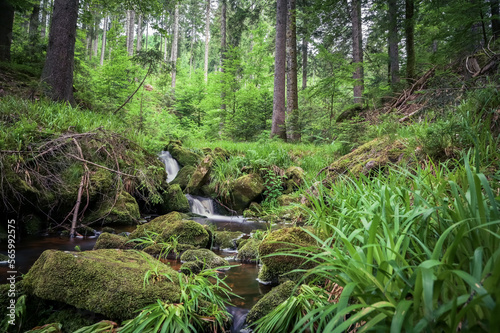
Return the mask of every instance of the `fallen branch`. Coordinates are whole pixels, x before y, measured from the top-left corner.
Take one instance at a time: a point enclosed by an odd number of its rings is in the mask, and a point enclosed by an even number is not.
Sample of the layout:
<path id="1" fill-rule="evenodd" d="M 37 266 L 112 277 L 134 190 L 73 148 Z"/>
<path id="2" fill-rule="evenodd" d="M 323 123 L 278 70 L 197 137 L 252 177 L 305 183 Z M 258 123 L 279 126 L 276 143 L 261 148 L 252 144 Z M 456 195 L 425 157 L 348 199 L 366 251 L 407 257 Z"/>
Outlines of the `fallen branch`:
<path id="1" fill-rule="evenodd" d="M 67 156 L 71 157 L 78 160 L 95 166 L 109 171 L 114 173 L 129 177 L 138 178 L 137 176 L 132 175 L 128 174 L 115 170 L 111 169 L 101 165 L 89 161 L 74 155 L 68 153 Z"/>
<path id="2" fill-rule="evenodd" d="M 137 92 L 141 87 L 144 83 L 146 79 L 150 73 L 152 69 L 152 65 L 151 63 L 146 74 L 144 78 L 140 84 L 137 88 L 127 99 L 122 105 L 113 112 L 113 114 L 115 114 L 124 107 Z"/>
<path id="3" fill-rule="evenodd" d="M 77 195 L 77 200 L 73 210 L 73 217 L 70 232 L 70 238 L 74 238 L 75 236 L 76 224 L 77 224 L 79 209 L 81 203 L 81 199 L 83 190 L 85 183 L 88 183 L 88 177 L 89 171 L 86 162 L 84 162 L 84 166 L 85 170 L 82 176 Z M 72 138 L 83 161 L 85 161 L 83 157 L 83 153 L 76 139 Z"/>

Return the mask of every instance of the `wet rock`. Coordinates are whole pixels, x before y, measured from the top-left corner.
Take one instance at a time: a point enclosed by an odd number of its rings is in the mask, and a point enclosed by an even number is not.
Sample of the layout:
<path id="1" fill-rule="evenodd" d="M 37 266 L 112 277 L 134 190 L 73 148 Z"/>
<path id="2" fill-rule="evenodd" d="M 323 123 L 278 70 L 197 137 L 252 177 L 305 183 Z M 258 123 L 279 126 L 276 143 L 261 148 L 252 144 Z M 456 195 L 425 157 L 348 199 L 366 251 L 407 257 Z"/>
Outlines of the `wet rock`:
<path id="1" fill-rule="evenodd" d="M 286 193 L 290 193 L 298 189 L 304 182 L 304 170 L 301 168 L 296 166 L 292 166 L 287 169 L 286 169 L 284 174 L 285 176 L 285 191 Z"/>
<path id="2" fill-rule="evenodd" d="M 218 256 L 213 252 L 207 249 L 198 249 L 196 250 L 188 250 L 183 253 L 180 258 L 183 263 L 181 267 L 181 271 L 185 274 L 189 274 L 191 273 L 196 274 L 200 273 L 203 269 L 211 269 L 223 266 L 227 266 L 229 265 L 228 261 Z"/>
<path id="3" fill-rule="evenodd" d="M 105 249 L 93 251 L 76 252 L 45 250 L 24 278 L 24 285 L 26 292 L 44 299 L 62 302 L 83 309 L 99 313 L 114 319 L 124 320 L 136 316 L 138 310 L 160 299 L 170 303 L 178 302 L 180 293 L 179 286 L 165 277 L 159 276 L 155 279 L 151 279 L 148 284 L 144 284 L 144 276 L 151 268 L 149 262 L 155 261 L 154 257 L 146 260 L 147 253 L 142 255 L 130 250 L 122 250 Z M 177 273 L 168 266 L 160 262 L 155 264 L 159 273 L 172 277 L 172 281 L 177 281 Z"/>
<path id="4" fill-rule="evenodd" d="M 295 287 L 295 283 L 291 281 L 287 281 L 287 282 L 275 287 L 255 304 L 250 311 L 247 317 L 246 322 L 250 324 L 261 318 L 270 312 L 280 304 L 287 300 L 291 296 L 293 292 Z"/>
<path id="5" fill-rule="evenodd" d="M 165 150 L 169 151 L 171 154 L 178 162 L 181 166 L 185 166 L 189 165 L 194 166 L 198 165 L 202 158 L 201 156 L 183 147 L 182 146 L 179 141 L 171 141 Z"/>
<path id="6" fill-rule="evenodd" d="M 317 245 L 315 239 L 302 229 L 297 227 L 293 227 L 291 228 L 284 228 L 271 232 L 263 241 L 259 247 L 259 253 L 261 260 L 267 268 L 270 281 L 275 281 L 280 278 L 283 274 L 290 272 L 295 269 L 300 268 L 304 268 L 306 269 L 312 267 L 311 263 L 305 264 L 307 258 L 287 255 L 269 256 L 268 255 L 280 252 L 288 251 L 304 247 Z M 287 278 L 296 278 L 295 276 L 287 275 Z"/>
<path id="7" fill-rule="evenodd" d="M 174 184 L 169 186 L 162 196 L 163 198 L 163 202 L 161 205 L 161 213 L 165 214 L 174 211 L 186 213 L 190 212 L 189 203 L 183 192 L 179 184 Z"/>
<path id="8" fill-rule="evenodd" d="M 129 249 L 133 248 L 135 244 L 128 241 L 130 240 L 126 237 L 104 232 L 99 237 L 94 245 L 93 250 L 104 249 Z"/>
<path id="9" fill-rule="evenodd" d="M 232 205 L 235 210 L 242 211 L 249 206 L 251 202 L 261 195 L 264 190 L 264 182 L 261 177 L 257 174 L 248 174 L 243 176 L 236 179 L 232 185 L 231 191 Z"/>
<path id="10" fill-rule="evenodd" d="M 227 248 L 236 249 L 236 240 L 242 236 L 243 234 L 242 232 L 234 231 L 236 232 L 226 231 L 215 231 L 214 233 L 213 246 L 223 249 Z"/>
<path id="11" fill-rule="evenodd" d="M 207 155 L 203 160 L 198 166 L 195 171 L 192 175 L 188 184 L 186 188 L 186 193 L 197 194 L 201 191 L 202 186 L 208 184 L 210 176 L 210 169 L 212 165 L 213 159 L 211 155 Z"/>
<path id="12" fill-rule="evenodd" d="M 182 190 L 184 190 L 188 185 L 192 175 L 196 171 L 196 167 L 191 165 L 187 165 L 180 169 L 175 179 L 171 182 L 170 181 L 170 185 L 179 185 Z"/>
<path id="13" fill-rule="evenodd" d="M 245 262 L 249 262 L 254 263 L 258 261 L 258 257 L 259 253 L 258 250 L 260 245 L 262 241 L 253 238 L 249 238 L 238 250 L 237 259 L 242 261 Z"/>

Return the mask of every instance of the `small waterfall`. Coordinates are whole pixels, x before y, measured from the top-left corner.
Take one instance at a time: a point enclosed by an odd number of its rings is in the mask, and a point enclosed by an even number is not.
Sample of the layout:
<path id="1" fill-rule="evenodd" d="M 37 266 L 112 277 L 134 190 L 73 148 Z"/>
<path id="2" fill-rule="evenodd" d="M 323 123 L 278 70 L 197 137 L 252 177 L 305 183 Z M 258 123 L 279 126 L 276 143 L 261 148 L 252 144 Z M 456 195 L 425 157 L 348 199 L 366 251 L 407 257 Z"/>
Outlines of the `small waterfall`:
<path id="1" fill-rule="evenodd" d="M 178 163 L 177 162 L 171 155 L 168 151 L 162 151 L 159 157 L 164 163 L 167 174 L 167 183 L 169 183 L 173 180 L 174 180 L 178 173 L 180 168 Z"/>
<path id="2" fill-rule="evenodd" d="M 215 204 L 213 200 L 213 199 L 186 194 L 186 198 L 187 198 L 190 206 L 191 212 L 199 215 L 203 215 L 209 217 L 214 216 L 215 214 Z"/>
<path id="3" fill-rule="evenodd" d="M 249 312 L 249 309 L 245 309 L 231 306 L 228 306 L 227 309 L 230 314 L 231 315 L 233 320 L 232 323 L 230 330 L 231 333 L 238 333 L 245 332 L 248 330 L 245 330 L 246 325 L 245 321 L 247 316 Z"/>

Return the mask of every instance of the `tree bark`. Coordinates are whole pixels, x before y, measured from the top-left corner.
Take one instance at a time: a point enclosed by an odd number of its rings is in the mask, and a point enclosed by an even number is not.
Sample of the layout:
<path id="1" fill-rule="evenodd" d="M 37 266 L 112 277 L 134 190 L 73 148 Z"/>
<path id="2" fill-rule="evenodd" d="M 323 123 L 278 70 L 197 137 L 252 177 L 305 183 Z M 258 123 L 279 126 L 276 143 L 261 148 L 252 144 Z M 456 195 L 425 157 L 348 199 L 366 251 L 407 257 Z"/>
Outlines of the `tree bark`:
<path id="1" fill-rule="evenodd" d="M 46 33 L 47 17 L 47 5 L 48 1 L 46 0 L 42 0 L 42 4 L 41 8 L 42 14 L 40 25 L 41 23 L 41 28 L 40 35 L 42 39 L 45 38 Z"/>
<path id="2" fill-rule="evenodd" d="M 277 136 L 286 141 L 285 112 L 285 81 L 286 59 L 286 31 L 287 9 L 287 0 L 277 0 L 276 28 L 275 57 L 274 93 L 273 100 L 273 110 L 271 134 L 271 138 Z"/>
<path id="3" fill-rule="evenodd" d="M 33 6 L 33 8 L 32 12 L 30 16 L 29 29 L 29 39 L 31 48 L 31 52 L 33 56 L 35 52 L 35 46 L 38 40 L 39 34 L 38 30 L 40 23 L 39 17 L 40 13 L 40 6 L 41 5 L 37 4 Z"/>
<path id="4" fill-rule="evenodd" d="M 415 55 L 414 30 L 415 25 L 414 18 L 414 0 L 405 0 L 405 24 L 406 46 L 406 55 L 407 59 L 406 70 L 406 79 L 408 83 L 412 83 L 415 77 L 416 58 Z"/>
<path id="5" fill-rule="evenodd" d="M 225 87 L 225 79 L 224 75 L 225 71 L 225 66 L 227 43 L 227 31 L 226 27 L 227 19 L 227 0 L 221 0 L 221 68 L 220 70 L 222 74 L 221 87 L 221 110 L 219 128 L 221 134 L 224 127 L 225 122 L 226 106 L 225 100 L 226 96 Z"/>
<path id="6" fill-rule="evenodd" d="M 143 16 L 141 13 L 138 18 L 137 32 L 137 36 L 136 51 L 140 51 L 142 48 L 142 36 L 143 32 L 142 28 L 143 20 Z"/>
<path id="7" fill-rule="evenodd" d="M 362 36 L 362 31 L 361 24 L 362 26 L 361 7 L 361 0 L 351 0 L 351 10 L 352 30 L 353 52 L 353 63 L 355 67 L 353 75 L 353 79 L 355 80 L 353 91 L 354 95 L 353 103 L 363 103 L 362 97 L 364 89 L 363 55 Z"/>
<path id="8" fill-rule="evenodd" d="M 287 76 L 287 123 L 286 127 L 287 131 L 287 140 L 293 142 L 299 141 L 301 136 L 299 129 L 298 89 L 297 74 L 297 53 L 296 30 L 296 0 L 288 0 L 287 26 L 286 37 Z"/>
<path id="9" fill-rule="evenodd" d="M 135 11 L 133 10 L 128 10 L 127 13 L 127 51 L 129 56 L 133 56 L 134 50 L 134 39 Z"/>
<path id="10" fill-rule="evenodd" d="M 308 63 L 308 42 L 305 37 L 302 40 L 302 90 L 305 90 L 307 87 L 307 73 L 308 67 L 307 69 Z"/>
<path id="11" fill-rule="evenodd" d="M 48 49 L 45 64 L 42 73 L 42 81 L 47 85 L 46 94 L 54 100 L 67 101 L 74 105 L 75 103 L 73 92 L 73 79 L 74 57 L 76 34 L 76 26 L 78 15 L 78 0 L 55 0 L 54 9 L 50 31 Z"/>
<path id="12" fill-rule="evenodd" d="M 388 39 L 389 53 L 390 81 L 391 85 L 395 85 L 400 82 L 399 75 L 399 64 L 398 41 L 397 16 L 397 0 L 388 0 L 388 16 L 389 26 Z"/>
<path id="13" fill-rule="evenodd" d="M 10 61 L 11 55 L 11 48 L 12 36 L 14 17 L 14 9 L 10 2 L 6 0 L 0 0 L 0 61 Z"/>
<path id="14" fill-rule="evenodd" d="M 210 26 L 210 14 L 211 0 L 207 0 L 206 14 L 205 31 L 205 44 L 204 65 L 204 69 L 205 83 L 207 83 L 208 77 L 208 64 L 209 52 Z"/>
<path id="15" fill-rule="evenodd" d="M 101 47 L 100 66 L 103 66 L 104 62 L 105 53 L 106 47 L 107 38 L 108 22 L 108 16 L 105 16 L 103 24 L 103 30 Z"/>
<path id="16" fill-rule="evenodd" d="M 176 83 L 176 68 L 177 56 L 178 50 L 177 50 L 179 34 L 179 4 L 180 3 L 176 2 L 174 14 L 174 31 L 172 45 L 171 53 L 172 71 L 172 79 L 171 83 L 172 93 L 175 89 Z"/>
<path id="17" fill-rule="evenodd" d="M 500 11 L 499 0 L 490 0 L 491 13 L 492 17 L 491 21 L 493 38 L 496 40 L 496 39 L 500 38 Z"/>

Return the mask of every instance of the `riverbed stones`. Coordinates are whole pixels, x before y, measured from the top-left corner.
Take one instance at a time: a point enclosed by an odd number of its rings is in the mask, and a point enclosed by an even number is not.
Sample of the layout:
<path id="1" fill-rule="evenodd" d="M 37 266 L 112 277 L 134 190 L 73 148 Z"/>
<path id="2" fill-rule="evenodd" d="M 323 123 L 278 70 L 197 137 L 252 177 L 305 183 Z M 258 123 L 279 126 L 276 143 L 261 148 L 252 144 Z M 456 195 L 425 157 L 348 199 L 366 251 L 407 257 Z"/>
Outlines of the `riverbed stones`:
<path id="1" fill-rule="evenodd" d="M 194 166 L 198 165 L 202 158 L 201 156 L 183 147 L 179 141 L 171 141 L 166 148 L 171 154 L 178 162 L 181 166 L 185 166 L 189 165 Z"/>
<path id="2" fill-rule="evenodd" d="M 261 318 L 270 312 L 280 304 L 284 302 L 291 296 L 293 292 L 295 287 L 295 283 L 291 281 L 287 281 L 278 286 L 275 287 L 255 304 L 247 315 L 246 322 L 250 324 Z"/>
<path id="3" fill-rule="evenodd" d="M 135 244 L 130 242 L 128 238 L 123 236 L 118 235 L 105 232 L 103 232 L 99 237 L 96 242 L 93 248 L 94 250 L 103 249 L 129 249 L 133 248 Z"/>
<path id="4" fill-rule="evenodd" d="M 199 194 L 202 187 L 209 182 L 210 174 L 210 169 L 212 165 L 213 159 L 212 155 L 207 155 L 203 160 L 197 167 L 192 175 L 186 188 L 187 193 L 195 194 Z"/>
<path id="5" fill-rule="evenodd" d="M 242 211 L 249 206 L 251 202 L 261 195 L 264 190 L 264 181 L 258 174 L 252 173 L 240 177 L 236 179 L 232 185 L 231 191 L 232 205 L 234 210 Z"/>
<path id="6" fill-rule="evenodd" d="M 258 252 L 259 247 L 262 241 L 257 239 L 251 238 L 247 239 L 238 250 L 237 259 L 243 261 L 241 262 L 246 262 L 253 263 L 257 262 L 259 253 Z"/>
<path id="7" fill-rule="evenodd" d="M 162 193 L 163 202 L 161 205 L 161 211 L 165 214 L 174 211 L 186 213 L 190 212 L 189 203 L 181 188 L 179 184 L 172 184 L 174 185 L 169 185 L 167 189 Z"/>
<path id="8" fill-rule="evenodd" d="M 179 302 L 180 293 L 179 286 L 173 281 L 177 281 L 177 273 L 168 266 L 160 262 L 155 263 L 157 277 L 144 284 L 144 277 L 147 271 L 151 270 L 150 264 L 154 259 L 146 254 L 140 254 L 135 251 L 129 250 L 101 249 L 102 250 L 78 252 L 47 250 L 41 255 L 24 278 L 24 285 L 26 292 L 44 299 L 62 302 L 83 309 L 102 314 L 116 320 L 122 320 L 134 317 L 139 309 L 160 299 L 170 303 Z M 171 276 L 172 282 L 167 278 L 161 275 Z"/>
<path id="9" fill-rule="evenodd" d="M 173 185 L 178 184 L 183 191 L 186 187 L 187 187 L 192 176 L 196 169 L 196 167 L 191 165 L 187 165 L 187 166 L 182 167 L 179 171 L 175 179 L 169 184 Z"/>
<path id="10" fill-rule="evenodd" d="M 197 249 L 195 250 L 188 250 L 183 253 L 180 258 L 183 263 L 181 267 L 181 271 L 185 274 L 196 274 L 200 273 L 203 269 L 211 269 L 223 266 L 227 266 L 229 265 L 228 261 L 218 256 L 210 250 L 206 249 Z"/>
<path id="11" fill-rule="evenodd" d="M 213 241 L 213 245 L 222 249 L 230 248 L 231 249 L 236 249 L 236 243 L 237 239 L 241 238 L 243 234 L 242 232 L 236 231 L 215 231 L 213 235 L 214 235 Z"/>

